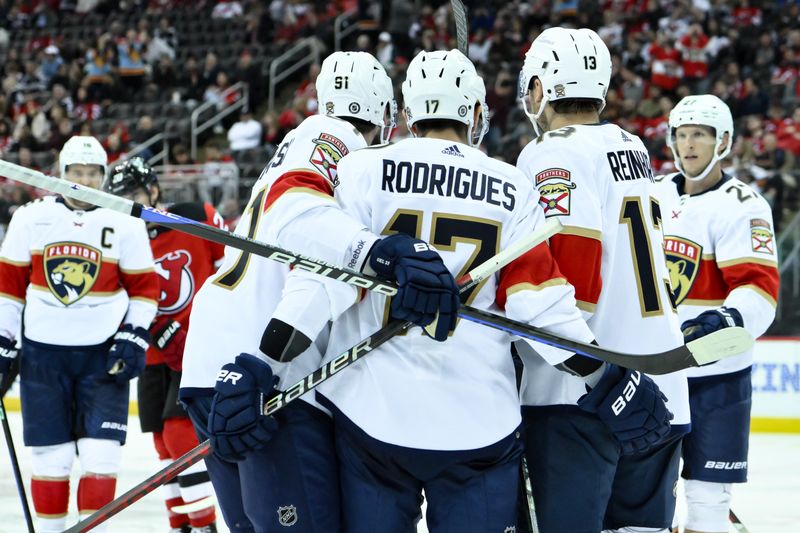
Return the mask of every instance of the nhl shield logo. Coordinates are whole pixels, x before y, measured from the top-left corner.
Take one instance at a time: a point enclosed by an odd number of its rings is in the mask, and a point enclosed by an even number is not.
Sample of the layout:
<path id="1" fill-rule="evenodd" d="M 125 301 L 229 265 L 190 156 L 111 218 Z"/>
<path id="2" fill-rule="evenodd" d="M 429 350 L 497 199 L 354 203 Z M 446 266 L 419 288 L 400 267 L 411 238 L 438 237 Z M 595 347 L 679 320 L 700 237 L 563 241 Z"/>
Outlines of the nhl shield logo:
<path id="1" fill-rule="evenodd" d="M 99 274 L 102 257 L 102 253 L 97 249 L 80 243 L 68 242 L 60 242 L 47 245 L 43 251 L 43 265 L 45 278 L 52 294 L 66 306 L 74 303 L 90 292 L 96 281 Z"/>
<path id="2" fill-rule="evenodd" d="M 296 507 L 293 505 L 279 507 L 277 511 L 280 525 L 287 527 L 293 526 L 297 521 L 298 519 Z"/>
<path id="3" fill-rule="evenodd" d="M 669 236 L 664 237 L 664 248 L 670 280 L 673 302 L 678 306 L 687 296 L 696 278 L 699 268 L 702 251 L 702 247 L 696 243 L 684 238 Z"/>

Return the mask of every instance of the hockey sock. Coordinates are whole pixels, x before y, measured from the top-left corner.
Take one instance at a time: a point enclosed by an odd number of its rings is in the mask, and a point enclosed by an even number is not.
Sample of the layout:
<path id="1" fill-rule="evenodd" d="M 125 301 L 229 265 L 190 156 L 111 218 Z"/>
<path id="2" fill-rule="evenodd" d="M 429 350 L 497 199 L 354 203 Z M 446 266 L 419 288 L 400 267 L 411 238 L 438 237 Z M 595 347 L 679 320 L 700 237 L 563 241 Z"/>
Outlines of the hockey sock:
<path id="1" fill-rule="evenodd" d="M 204 461 L 200 461 L 187 469 L 177 477 L 180 494 L 184 502 L 188 505 L 195 503 L 201 504 L 199 509 L 188 512 L 189 521 L 192 527 L 203 527 L 215 521 L 216 517 L 214 502 L 213 498 L 208 497 L 213 495 L 213 490 Z M 199 444 L 190 420 L 185 417 L 175 417 L 164 420 L 163 440 L 172 458 L 177 458 Z M 202 505 L 203 501 L 208 502 L 208 505 Z"/>
<path id="2" fill-rule="evenodd" d="M 177 476 L 162 486 L 161 493 L 164 498 L 167 511 L 168 520 L 171 528 L 177 529 L 189 524 L 189 517 L 184 513 L 180 513 L 173 511 L 173 507 L 184 505 L 185 501 L 181 499 Z M 155 448 L 158 455 L 162 469 L 172 463 L 172 459 L 164 441 L 163 432 L 154 432 L 153 437 Z"/>
<path id="3" fill-rule="evenodd" d="M 116 484 L 116 475 L 111 474 L 105 475 L 86 473 L 80 478 L 77 497 L 79 514 L 84 515 L 89 515 L 114 499 Z"/>
<path id="4" fill-rule="evenodd" d="M 31 481 L 31 493 L 34 506 L 37 517 L 38 531 L 43 532 L 60 532 L 65 529 L 69 497 L 69 478 L 33 477 Z"/>

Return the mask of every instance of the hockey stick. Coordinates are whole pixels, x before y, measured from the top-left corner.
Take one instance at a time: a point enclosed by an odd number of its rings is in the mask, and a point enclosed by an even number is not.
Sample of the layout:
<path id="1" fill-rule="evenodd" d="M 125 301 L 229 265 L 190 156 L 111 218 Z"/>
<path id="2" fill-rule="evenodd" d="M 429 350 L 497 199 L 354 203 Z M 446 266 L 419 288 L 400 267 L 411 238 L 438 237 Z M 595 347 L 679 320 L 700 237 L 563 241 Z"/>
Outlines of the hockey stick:
<path id="1" fill-rule="evenodd" d="M 691 367 L 705 365 L 744 352 L 753 346 L 755 339 L 742 327 L 731 327 L 720 330 L 670 350 L 651 354 L 628 354 L 602 348 L 598 346 L 564 338 L 536 327 L 489 312 L 463 305 L 459 312 L 459 317 L 490 327 L 503 330 L 513 335 L 526 338 L 630 369 L 657 375 L 666 374 Z"/>
<path id="2" fill-rule="evenodd" d="M 451 0 L 451 4 L 453 13 L 456 31 L 457 49 L 466 56 L 468 56 L 468 22 L 466 8 L 461 0 Z"/>
<path id="3" fill-rule="evenodd" d="M 363 340 L 284 391 L 280 392 L 265 404 L 263 410 L 265 415 L 270 415 L 317 386 L 364 356 L 402 331 L 410 327 L 413 323 L 397 320 L 393 320 L 369 337 Z M 168 481 L 209 454 L 211 450 L 209 441 L 204 441 L 160 471 L 145 480 L 66 531 L 66 533 L 78 533 L 87 531 L 123 510 Z M 561 228 L 560 224 L 546 224 L 464 275 L 458 281 L 459 290 L 462 292 L 477 285 L 515 259 L 556 233 Z"/>
<path id="4" fill-rule="evenodd" d="M 345 268 L 338 267 L 183 217 L 154 209 L 108 193 L 56 178 L 0 159 L 0 175 L 29 185 L 158 224 L 242 250 L 368 290 L 391 296 L 397 292 L 395 284 Z M 708 363 L 743 352 L 753 345 L 754 340 L 743 328 L 733 327 L 724 329 L 680 347 L 662 353 L 638 355 L 626 354 L 563 338 L 526 324 L 468 306 L 461 306 L 459 313 L 460 317 L 522 337 L 534 340 L 628 368 L 652 374 L 663 374 Z"/>
<path id="5" fill-rule="evenodd" d="M 729 519 L 734 527 L 738 533 L 749 533 L 748 529 L 741 521 L 738 517 L 733 511 L 732 509 L 729 509 Z"/>
<path id="6" fill-rule="evenodd" d="M 532 489 L 532 484 L 527 463 L 527 458 L 524 452 L 522 454 L 520 463 L 522 488 L 526 501 L 527 512 L 526 515 L 527 520 L 525 525 L 530 533 L 539 533 L 538 523 L 536 515 L 535 504 Z"/>
<path id="7" fill-rule="evenodd" d="M 32 518 L 17 457 L 9 424 L 7 419 L 6 412 L 2 397 L 0 395 L 0 419 L 2 422 L 3 430 L 12 466 L 13 471 L 27 526 L 28 533 L 34 533 L 34 527 Z"/>

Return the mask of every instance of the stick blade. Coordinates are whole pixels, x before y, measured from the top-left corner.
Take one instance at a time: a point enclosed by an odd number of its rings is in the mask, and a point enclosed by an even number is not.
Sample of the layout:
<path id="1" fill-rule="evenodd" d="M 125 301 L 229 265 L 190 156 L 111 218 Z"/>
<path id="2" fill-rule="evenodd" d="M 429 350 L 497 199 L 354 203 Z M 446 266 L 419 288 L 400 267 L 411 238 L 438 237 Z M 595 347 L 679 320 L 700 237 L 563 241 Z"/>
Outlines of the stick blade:
<path id="1" fill-rule="evenodd" d="M 686 344 L 698 366 L 707 364 L 743 353 L 752 347 L 755 342 L 751 334 L 741 327 L 729 327 L 714 332 L 692 341 Z"/>

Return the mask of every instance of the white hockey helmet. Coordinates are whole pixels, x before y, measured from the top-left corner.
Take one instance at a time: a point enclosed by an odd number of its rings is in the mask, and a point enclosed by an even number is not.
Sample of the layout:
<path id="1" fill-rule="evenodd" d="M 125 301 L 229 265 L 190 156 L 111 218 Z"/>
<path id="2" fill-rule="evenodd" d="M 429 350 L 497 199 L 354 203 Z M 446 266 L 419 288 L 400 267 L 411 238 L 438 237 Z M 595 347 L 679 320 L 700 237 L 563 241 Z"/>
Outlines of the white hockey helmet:
<path id="1" fill-rule="evenodd" d="M 66 174 L 66 170 L 68 166 L 73 164 L 96 165 L 100 166 L 104 175 L 106 174 L 108 161 L 107 154 L 100 142 L 95 137 L 89 136 L 74 136 L 66 141 L 59 154 L 59 163 L 60 175 L 63 179 Z"/>
<path id="2" fill-rule="evenodd" d="M 687 96 L 680 100 L 670 113 L 669 118 L 669 133 L 667 137 L 667 143 L 672 152 L 676 166 L 686 179 L 698 181 L 706 177 L 716 163 L 722 160 L 730 153 L 733 144 L 734 126 L 732 115 L 728 105 L 715 95 L 704 94 L 693 96 Z M 715 141 L 714 154 L 711 160 L 704 170 L 697 176 L 693 177 L 687 176 L 681 164 L 676 145 L 676 129 L 685 125 L 694 125 L 711 127 L 715 132 Z M 720 149 L 726 133 L 728 134 L 728 144 L 720 154 Z"/>
<path id="3" fill-rule="evenodd" d="M 401 84 L 405 110 L 409 127 L 421 120 L 453 120 L 467 125 L 469 130 L 468 141 L 471 146 L 478 146 L 489 127 L 488 114 L 488 107 L 485 102 L 486 92 L 483 80 L 478 74 L 472 62 L 458 50 L 421 52 L 413 58 L 407 69 L 406 80 Z M 476 106 L 480 106 L 481 111 L 476 123 L 474 112 Z"/>
<path id="4" fill-rule="evenodd" d="M 323 61 L 316 82 L 319 113 L 339 117 L 350 117 L 360 119 L 381 127 L 381 143 L 387 143 L 396 124 L 397 105 L 394 96 L 394 91 L 391 79 L 375 57 L 365 52 L 334 52 Z"/>
<path id="5" fill-rule="evenodd" d="M 537 122 L 547 103 L 564 99 L 596 99 L 602 102 L 600 112 L 605 106 L 605 99 L 610 83 L 612 68 L 611 55 L 606 45 L 596 32 L 588 28 L 572 29 L 553 27 L 545 30 L 536 38 L 526 53 L 519 79 L 519 97 L 522 101 L 523 109 L 537 130 L 539 126 Z M 527 95 L 531 80 L 535 77 L 539 79 L 543 88 L 543 99 L 538 110 L 534 110 L 532 103 Z"/>

